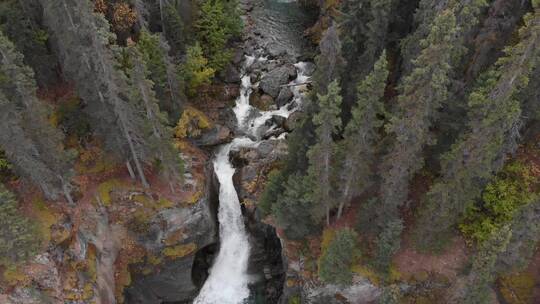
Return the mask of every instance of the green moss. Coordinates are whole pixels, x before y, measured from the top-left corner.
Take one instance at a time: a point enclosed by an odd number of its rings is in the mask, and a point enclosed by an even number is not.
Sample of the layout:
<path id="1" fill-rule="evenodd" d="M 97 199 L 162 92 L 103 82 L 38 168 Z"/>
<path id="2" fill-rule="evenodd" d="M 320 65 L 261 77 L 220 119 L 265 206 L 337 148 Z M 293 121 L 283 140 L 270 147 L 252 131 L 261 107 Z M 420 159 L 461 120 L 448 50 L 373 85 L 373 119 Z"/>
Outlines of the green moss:
<path id="1" fill-rule="evenodd" d="M 185 201 L 184 202 L 185 204 L 190 205 L 195 204 L 199 201 L 203 194 L 202 191 L 198 191 L 192 195 Z"/>
<path id="2" fill-rule="evenodd" d="M 175 259 L 183 257 L 188 255 L 194 252 L 197 248 L 196 244 L 192 243 L 190 243 L 183 245 L 179 245 L 165 248 L 163 251 L 164 256 L 165 256 L 170 259 Z"/>
<path id="3" fill-rule="evenodd" d="M 51 227 L 56 224 L 58 219 L 58 215 L 49 208 L 41 198 L 36 198 L 33 202 L 32 209 L 33 217 L 35 217 L 36 221 L 40 227 L 39 231 L 40 230 L 42 234 L 44 242 L 47 243 L 51 240 Z"/>
<path id="4" fill-rule="evenodd" d="M 291 304 L 301 304 L 301 302 L 300 297 L 296 295 L 297 296 L 294 296 L 290 298 L 289 297 L 288 303 Z"/>
<path id="5" fill-rule="evenodd" d="M 110 193 L 115 189 L 120 188 L 124 185 L 123 184 L 120 180 L 114 179 L 101 183 L 98 187 L 98 195 L 102 204 L 105 206 L 110 206 L 111 202 L 111 198 Z"/>
<path id="6" fill-rule="evenodd" d="M 532 273 L 528 272 L 524 272 L 520 273 L 517 273 L 502 277 L 499 280 L 500 291 L 502 295 L 508 304 L 524 304 L 533 303 L 533 292 L 535 284 L 535 279 Z"/>
<path id="7" fill-rule="evenodd" d="M 23 286 L 27 285 L 30 281 L 31 279 L 24 273 L 24 269 L 20 266 L 11 265 L 5 269 L 3 273 L 3 279 L 7 284 L 9 286 Z"/>

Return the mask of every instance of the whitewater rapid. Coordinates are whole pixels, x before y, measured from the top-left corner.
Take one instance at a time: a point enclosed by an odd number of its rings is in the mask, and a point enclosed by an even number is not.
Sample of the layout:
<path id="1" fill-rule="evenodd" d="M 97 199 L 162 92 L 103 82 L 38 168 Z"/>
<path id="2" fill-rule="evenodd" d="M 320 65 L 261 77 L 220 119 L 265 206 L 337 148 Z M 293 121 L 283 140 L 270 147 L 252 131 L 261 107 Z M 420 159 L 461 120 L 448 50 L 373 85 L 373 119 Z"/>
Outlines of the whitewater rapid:
<path id="1" fill-rule="evenodd" d="M 213 162 L 214 170 L 220 185 L 218 219 L 219 223 L 220 247 L 218 254 L 211 268 L 207 279 L 193 303 L 198 304 L 243 304 L 250 294 L 249 289 L 250 277 L 247 271 L 250 250 L 250 246 L 244 223 L 239 200 L 233 181 L 235 170 L 229 159 L 230 151 L 244 147 L 254 147 L 258 145 L 262 136 L 261 129 L 272 116 L 277 115 L 287 118 L 301 104 L 302 94 L 299 84 L 307 82 L 308 77 L 304 75 L 304 63 L 295 64 L 299 76 L 291 83 L 294 97 L 292 102 L 276 110 L 262 112 L 249 104 L 250 95 L 257 84 L 253 85 L 246 71 L 253 64 L 258 61 L 267 61 L 265 57 L 246 56 L 242 71 L 242 78 L 240 94 L 236 101 L 234 112 L 237 120 L 239 133 L 250 137 L 241 136 L 236 138 L 230 143 L 222 146 L 218 149 Z"/>

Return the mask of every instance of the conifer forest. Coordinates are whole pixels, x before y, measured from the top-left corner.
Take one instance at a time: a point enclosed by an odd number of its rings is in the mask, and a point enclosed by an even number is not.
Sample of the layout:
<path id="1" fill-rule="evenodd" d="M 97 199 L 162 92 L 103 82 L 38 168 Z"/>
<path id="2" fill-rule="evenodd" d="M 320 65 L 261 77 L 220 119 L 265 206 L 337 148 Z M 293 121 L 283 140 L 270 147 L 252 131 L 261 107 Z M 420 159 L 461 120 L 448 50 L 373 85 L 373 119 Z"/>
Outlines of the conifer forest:
<path id="1" fill-rule="evenodd" d="M 540 0 L 0 0 L 0 304 L 540 304 Z"/>

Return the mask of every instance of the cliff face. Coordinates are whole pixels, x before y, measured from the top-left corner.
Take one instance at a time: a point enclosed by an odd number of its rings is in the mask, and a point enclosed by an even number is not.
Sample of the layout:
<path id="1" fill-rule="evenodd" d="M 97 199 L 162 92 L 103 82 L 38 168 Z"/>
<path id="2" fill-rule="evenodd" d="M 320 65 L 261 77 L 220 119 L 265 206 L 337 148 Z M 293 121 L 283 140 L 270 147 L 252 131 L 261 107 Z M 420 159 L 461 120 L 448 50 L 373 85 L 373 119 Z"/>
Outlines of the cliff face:
<path id="1" fill-rule="evenodd" d="M 184 189 L 172 193 L 166 184 L 155 179 L 151 190 L 145 189 L 131 181 L 123 169 L 114 169 L 78 177 L 88 179 L 88 188 L 82 191 L 82 197 L 76 206 L 65 206 L 58 204 L 49 209 L 36 197 L 28 205 L 35 220 L 40 223 L 43 234 L 47 235 L 47 243 L 43 251 L 30 263 L 20 268 L 12 270 L 8 281 L 2 282 L 2 303 L 161 303 L 162 299 L 170 301 L 183 301 L 191 298 L 197 293 L 198 283 L 192 270 L 197 253 L 216 243 L 216 201 L 212 196 L 211 171 L 207 164 L 208 154 L 189 144 L 189 149 L 184 149 L 183 156 L 188 165 L 184 177 Z M 126 286 L 131 287 L 124 293 Z"/>

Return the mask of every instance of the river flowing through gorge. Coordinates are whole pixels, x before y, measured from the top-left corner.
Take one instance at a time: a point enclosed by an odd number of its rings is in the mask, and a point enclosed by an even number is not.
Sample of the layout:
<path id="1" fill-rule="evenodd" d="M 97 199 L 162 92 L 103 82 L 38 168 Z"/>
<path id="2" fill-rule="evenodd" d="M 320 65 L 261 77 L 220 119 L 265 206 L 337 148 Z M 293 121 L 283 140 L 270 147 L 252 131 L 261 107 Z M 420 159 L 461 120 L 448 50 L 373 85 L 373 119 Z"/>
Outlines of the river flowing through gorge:
<path id="1" fill-rule="evenodd" d="M 244 19 L 246 26 L 246 39 L 244 43 L 244 59 L 239 69 L 240 91 L 233 110 L 236 122 L 235 138 L 231 142 L 218 147 L 215 151 L 213 162 L 214 172 L 219 183 L 219 203 L 218 214 L 220 246 L 218 252 L 208 272 L 208 276 L 193 304 L 231 304 L 252 303 L 255 296 L 253 286 L 265 278 L 250 271 L 250 257 L 260 244 L 250 244 L 254 239 L 246 227 L 247 220 L 243 214 L 239 196 L 234 182 L 235 168 L 231 159 L 231 153 L 246 148 L 255 148 L 267 141 L 283 141 L 287 134 L 277 121 L 286 119 L 294 112 L 301 109 L 303 96 L 314 64 L 302 62 L 300 58 L 307 43 L 302 35 L 308 21 L 308 15 L 300 5 L 294 1 L 261 0 L 257 1 L 244 0 L 241 5 L 245 12 Z M 286 83 L 280 83 L 275 87 L 279 92 L 284 88 L 290 89 L 290 98 L 284 103 L 277 102 L 264 111 L 251 104 L 251 95 L 266 91 L 260 84 L 271 74 L 275 77 L 285 79 Z"/>
<path id="2" fill-rule="evenodd" d="M 218 214 L 220 242 L 220 249 L 209 272 L 209 276 L 193 304 L 236 304 L 243 303 L 250 295 L 248 285 L 254 281 L 247 272 L 250 246 L 245 226 L 239 199 L 233 181 L 235 170 L 229 158 L 229 153 L 237 148 L 257 146 L 261 141 L 264 127 L 266 127 L 265 133 L 271 131 L 276 125 L 268 126 L 268 122 L 275 116 L 286 118 L 300 106 L 302 101 L 302 85 L 308 81 L 309 77 L 304 74 L 305 63 L 301 62 L 296 64 L 297 78 L 290 83 L 294 96 L 291 102 L 275 110 L 267 111 L 260 111 L 249 104 L 250 95 L 253 89 L 258 84 L 252 84 L 249 75 L 245 75 L 252 64 L 269 60 L 264 57 L 256 57 L 247 55 L 242 72 L 242 82 L 240 95 L 237 99 L 234 111 L 237 120 L 239 137 L 236 137 L 233 141 L 218 148 L 213 162 L 214 170 L 219 182 L 219 207 Z M 270 140 L 277 140 L 277 138 L 271 138 Z"/>

